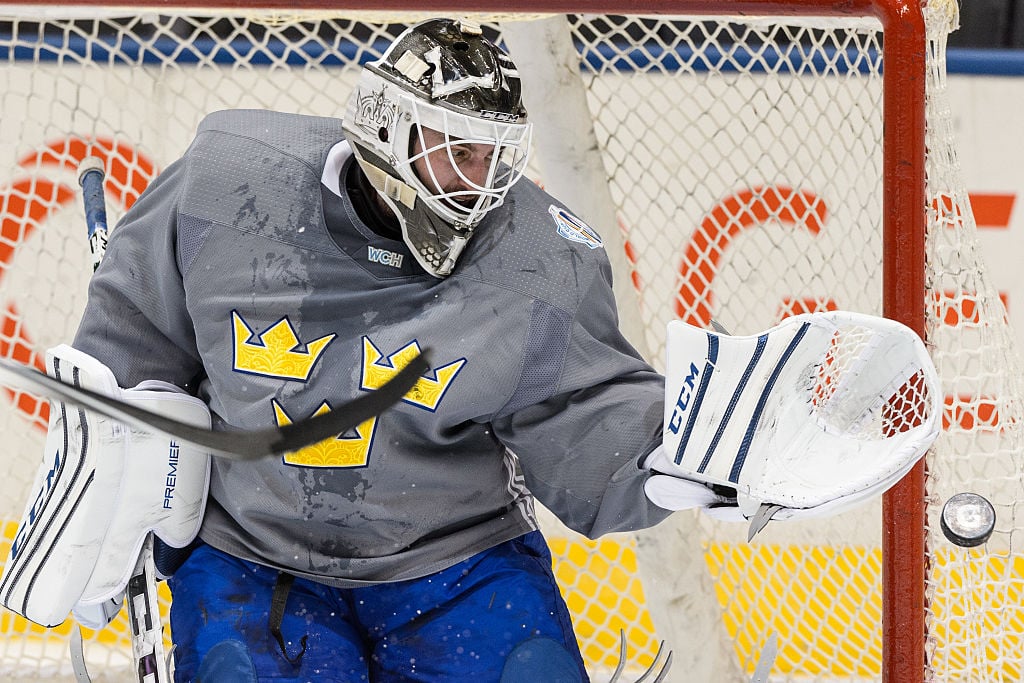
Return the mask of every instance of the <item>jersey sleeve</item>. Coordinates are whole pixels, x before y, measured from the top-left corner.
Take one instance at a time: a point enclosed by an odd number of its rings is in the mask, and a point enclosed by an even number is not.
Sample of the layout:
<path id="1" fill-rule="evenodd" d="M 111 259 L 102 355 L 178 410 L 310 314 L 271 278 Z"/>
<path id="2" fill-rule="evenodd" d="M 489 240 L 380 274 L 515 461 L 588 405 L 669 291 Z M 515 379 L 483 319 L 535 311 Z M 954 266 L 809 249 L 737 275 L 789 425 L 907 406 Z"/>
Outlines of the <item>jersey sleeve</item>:
<path id="1" fill-rule="evenodd" d="M 567 526 L 593 539 L 606 533 L 650 527 L 668 516 L 668 512 L 648 502 L 642 487 L 650 474 L 639 463 L 661 440 L 665 380 L 640 357 L 618 330 L 615 305 L 610 284 L 610 269 L 605 265 L 591 283 L 574 312 L 565 311 L 539 300 L 534 301 L 520 381 L 509 401 L 492 422 L 496 437 L 518 458 L 528 489 Z"/>
<path id="2" fill-rule="evenodd" d="M 158 379 L 184 387 L 200 373 L 201 367 L 192 324 L 186 306 L 186 299 L 177 254 L 177 204 L 185 161 L 179 160 L 161 172 L 111 232 L 106 254 L 90 281 L 88 301 L 73 343 L 74 347 L 95 357 L 108 366 L 121 386 L 131 387 L 146 379 Z"/>

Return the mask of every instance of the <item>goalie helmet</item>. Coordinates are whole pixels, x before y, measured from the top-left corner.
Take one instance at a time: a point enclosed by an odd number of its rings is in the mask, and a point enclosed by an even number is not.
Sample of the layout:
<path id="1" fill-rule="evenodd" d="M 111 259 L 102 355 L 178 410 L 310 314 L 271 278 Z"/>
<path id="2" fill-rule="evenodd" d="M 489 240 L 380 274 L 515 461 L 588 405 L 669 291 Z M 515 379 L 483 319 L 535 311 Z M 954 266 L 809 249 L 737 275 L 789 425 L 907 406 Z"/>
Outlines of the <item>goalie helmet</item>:
<path id="1" fill-rule="evenodd" d="M 420 264 L 433 276 L 442 278 L 450 274 L 477 225 L 487 213 L 501 205 L 511 186 L 523 176 L 532 132 L 522 101 L 518 71 L 508 55 L 483 36 L 478 24 L 436 18 L 405 30 L 379 59 L 365 65 L 347 107 L 343 128 L 361 167 L 400 222 L 403 238 Z M 468 149 L 476 160 L 473 172 L 459 166 Z"/>

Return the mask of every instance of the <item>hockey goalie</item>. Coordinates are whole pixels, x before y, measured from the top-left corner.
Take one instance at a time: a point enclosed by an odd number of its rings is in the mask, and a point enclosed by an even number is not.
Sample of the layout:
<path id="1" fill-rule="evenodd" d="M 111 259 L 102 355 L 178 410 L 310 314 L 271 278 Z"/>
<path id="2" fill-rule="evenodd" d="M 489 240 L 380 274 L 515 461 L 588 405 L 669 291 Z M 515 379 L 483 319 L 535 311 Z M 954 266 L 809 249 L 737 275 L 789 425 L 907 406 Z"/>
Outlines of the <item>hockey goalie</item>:
<path id="1" fill-rule="evenodd" d="M 3 604 L 42 624 L 58 623 L 72 610 L 88 623 L 104 623 L 147 534 L 191 550 L 169 576 L 176 681 L 584 681 L 589 679 L 533 508 L 538 500 L 568 526 L 589 537 L 654 526 L 678 510 L 695 509 L 748 524 L 829 514 L 881 494 L 919 460 L 939 432 L 941 390 L 921 340 L 902 324 L 843 311 L 796 317 L 756 336 L 736 337 L 674 323 L 668 328 L 667 373 L 659 375 L 621 335 L 602 238 L 572 211 L 532 182 L 520 182 L 533 139 L 515 63 L 473 23 L 438 18 L 409 27 L 380 58 L 365 64 L 343 119 L 251 110 L 215 112 L 204 119 L 185 155 L 163 171 L 116 227 L 90 286 L 88 305 L 73 343 L 51 353 L 49 372 L 128 401 L 148 402 L 191 423 L 239 433 L 299 422 L 380 387 L 425 346 L 433 350 L 431 366 L 395 406 L 329 439 L 242 463 L 94 416 L 65 402 L 54 403 L 41 476 L 0 583 Z M 172 449 L 180 465 L 174 490 L 166 480 Z"/>

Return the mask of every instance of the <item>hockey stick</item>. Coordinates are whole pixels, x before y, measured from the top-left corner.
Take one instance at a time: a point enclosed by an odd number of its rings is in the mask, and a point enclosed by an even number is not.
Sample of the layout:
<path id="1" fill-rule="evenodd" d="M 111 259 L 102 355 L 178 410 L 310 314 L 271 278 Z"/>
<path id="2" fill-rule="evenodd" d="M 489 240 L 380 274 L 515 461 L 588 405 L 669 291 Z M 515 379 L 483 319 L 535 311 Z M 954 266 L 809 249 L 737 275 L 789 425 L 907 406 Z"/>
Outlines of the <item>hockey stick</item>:
<path id="1" fill-rule="evenodd" d="M 106 251 L 108 233 L 103 184 L 105 173 L 103 161 L 96 157 L 87 157 L 78 166 L 79 182 L 83 191 L 83 199 L 93 270 L 97 269 Z"/>
<path id="2" fill-rule="evenodd" d="M 355 428 L 366 420 L 379 414 L 400 400 L 429 368 L 426 349 L 380 388 L 343 404 L 328 412 L 286 425 L 246 431 L 217 431 L 188 424 L 157 414 L 108 396 L 64 383 L 48 375 L 9 359 L 0 359 L 0 384 L 39 394 L 80 406 L 130 426 L 146 431 L 156 431 L 206 449 L 218 456 L 233 460 L 251 460 L 301 449 Z"/>
<path id="3" fill-rule="evenodd" d="M 129 617 L 132 653 L 138 683 L 171 683 L 170 662 L 164 653 L 163 638 L 163 627 L 159 611 L 156 573 L 154 559 L 154 536 L 151 531 L 146 537 L 125 591 Z M 105 173 L 103 162 L 95 157 L 88 157 L 79 165 L 79 180 L 82 190 L 93 270 L 98 267 L 106 251 L 107 239 L 106 211 L 103 184 Z M 86 667 L 80 634 L 72 643 L 72 660 L 78 680 L 90 681 Z M 62 390 L 73 387 L 58 382 Z M 49 380 L 53 378 L 41 373 L 36 374 Z"/>
<path id="4" fill-rule="evenodd" d="M 0 358 L 0 384 L 34 393 L 80 406 L 143 431 L 156 431 L 206 449 L 221 457 L 234 460 L 249 460 L 301 449 L 353 429 L 399 401 L 429 368 L 426 348 L 384 385 L 374 391 L 342 404 L 329 412 L 282 426 L 246 431 L 217 431 L 180 422 L 96 392 L 66 384 L 46 374 L 12 360 Z M 103 187 L 104 169 L 102 160 L 89 156 L 79 167 L 79 177 L 83 193 L 94 270 L 98 266 L 106 250 L 107 230 Z"/>

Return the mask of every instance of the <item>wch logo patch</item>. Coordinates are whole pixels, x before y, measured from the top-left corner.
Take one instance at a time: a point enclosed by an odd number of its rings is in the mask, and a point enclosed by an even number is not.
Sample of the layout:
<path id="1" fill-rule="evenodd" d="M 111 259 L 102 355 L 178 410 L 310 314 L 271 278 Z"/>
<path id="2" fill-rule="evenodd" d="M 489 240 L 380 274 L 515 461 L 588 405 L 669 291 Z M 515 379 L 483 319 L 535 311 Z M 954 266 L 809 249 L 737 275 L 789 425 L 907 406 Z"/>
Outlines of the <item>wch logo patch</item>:
<path id="1" fill-rule="evenodd" d="M 368 245 L 368 259 L 370 262 L 397 268 L 401 268 L 404 257 L 404 255 L 389 250 L 377 248 Z"/>

